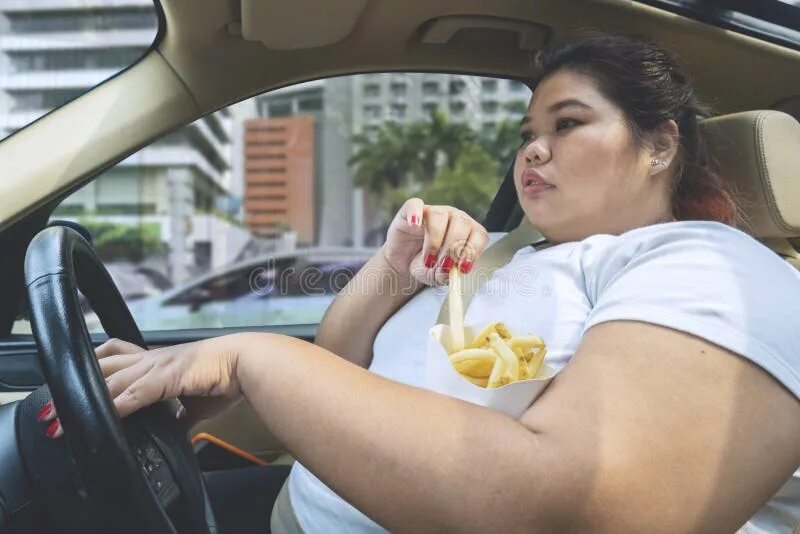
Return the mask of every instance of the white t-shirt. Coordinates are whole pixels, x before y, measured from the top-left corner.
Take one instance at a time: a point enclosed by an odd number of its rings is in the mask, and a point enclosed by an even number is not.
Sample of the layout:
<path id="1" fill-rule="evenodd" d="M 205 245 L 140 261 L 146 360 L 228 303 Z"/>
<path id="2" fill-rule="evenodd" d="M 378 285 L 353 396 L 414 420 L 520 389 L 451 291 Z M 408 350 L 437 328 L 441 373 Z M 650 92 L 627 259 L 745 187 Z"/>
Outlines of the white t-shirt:
<path id="1" fill-rule="evenodd" d="M 637 320 L 665 326 L 701 337 L 740 355 L 762 367 L 800 399 L 800 274 L 774 253 L 744 233 L 716 222 L 682 221 L 637 228 L 618 236 L 598 234 L 579 242 L 564 243 L 537 251 L 532 247 L 522 248 L 479 289 L 466 312 L 465 323 L 474 324 L 502 320 L 513 330 L 541 335 L 548 347 L 547 364 L 558 369 L 565 365 L 575 352 L 584 332 L 595 324 L 616 320 Z M 408 385 L 424 387 L 427 330 L 435 323 L 447 288 L 428 288 L 417 295 L 386 322 L 375 339 L 371 372 Z M 289 493 L 298 522 L 306 532 L 376 532 L 384 530 L 338 496 L 297 462 L 289 478 Z M 789 532 L 800 520 L 800 469 L 781 490 L 747 525 L 747 532 Z"/>

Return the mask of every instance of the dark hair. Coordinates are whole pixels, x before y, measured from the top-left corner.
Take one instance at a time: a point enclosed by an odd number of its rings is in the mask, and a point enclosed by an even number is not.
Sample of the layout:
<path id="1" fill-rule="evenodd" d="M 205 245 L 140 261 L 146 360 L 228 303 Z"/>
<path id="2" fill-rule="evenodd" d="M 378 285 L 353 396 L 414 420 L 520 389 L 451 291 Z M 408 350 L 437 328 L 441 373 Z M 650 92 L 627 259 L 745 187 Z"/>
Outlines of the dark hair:
<path id="1" fill-rule="evenodd" d="M 708 117 L 709 111 L 698 102 L 689 80 L 678 67 L 676 59 L 670 53 L 651 42 L 635 38 L 595 34 L 581 41 L 540 53 L 536 60 L 536 84 L 557 71 L 566 69 L 588 76 L 594 80 L 601 92 L 622 110 L 634 140 L 641 146 L 663 121 L 671 119 L 677 123 L 679 131 L 679 153 L 680 163 L 672 188 L 672 215 L 678 220 L 712 220 L 735 226 L 738 216 L 736 203 L 724 180 L 709 168 L 707 154 L 698 126 L 698 117 Z"/>

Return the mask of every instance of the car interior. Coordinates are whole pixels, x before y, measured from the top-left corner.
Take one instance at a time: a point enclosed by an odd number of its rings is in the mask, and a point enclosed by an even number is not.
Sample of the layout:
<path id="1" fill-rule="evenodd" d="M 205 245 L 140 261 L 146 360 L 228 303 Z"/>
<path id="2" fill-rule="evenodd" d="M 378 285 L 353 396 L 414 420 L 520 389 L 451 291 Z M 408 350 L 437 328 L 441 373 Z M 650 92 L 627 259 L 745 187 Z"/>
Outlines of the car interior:
<path id="1" fill-rule="evenodd" d="M 690 2 L 692 10 L 678 2 L 607 0 L 442 0 L 406 3 L 401 10 L 391 0 L 305 0 L 288 3 L 271 0 L 157 0 L 160 31 L 150 51 L 130 67 L 0 142 L 0 243 L 3 253 L 0 269 L 0 532 L 101 531 L 100 525 L 117 524 L 120 532 L 217 532 L 200 472 L 259 464 L 290 464 L 293 460 L 244 402 L 187 430 L 174 421 L 174 405 L 164 402 L 119 422 L 93 358 L 93 348 L 107 337 L 88 333 L 81 319 L 77 289 L 91 302 L 107 335 L 151 347 L 180 343 L 232 332 L 232 328 L 140 332 L 108 274 L 87 242 L 67 227 L 47 223 L 58 202 L 111 166 L 163 134 L 221 108 L 257 94 L 302 82 L 345 74 L 400 71 L 455 72 L 530 81 L 532 58 L 545 46 L 575 41 L 590 31 L 645 36 L 675 51 L 693 78 L 699 95 L 710 103 L 715 115 L 701 123 L 714 167 L 731 185 L 744 209 L 744 230 L 800 270 L 800 86 L 800 34 L 766 24 L 742 27 L 714 2 Z M 509 231 L 521 218 L 510 167 L 484 219 L 488 231 Z M 52 394 L 61 412 L 72 416 L 69 444 L 47 440 L 37 429 L 33 415 Z M 314 326 L 253 327 L 314 341 Z M 32 320 L 34 335 L 11 334 L 11 325 L 23 307 Z"/>

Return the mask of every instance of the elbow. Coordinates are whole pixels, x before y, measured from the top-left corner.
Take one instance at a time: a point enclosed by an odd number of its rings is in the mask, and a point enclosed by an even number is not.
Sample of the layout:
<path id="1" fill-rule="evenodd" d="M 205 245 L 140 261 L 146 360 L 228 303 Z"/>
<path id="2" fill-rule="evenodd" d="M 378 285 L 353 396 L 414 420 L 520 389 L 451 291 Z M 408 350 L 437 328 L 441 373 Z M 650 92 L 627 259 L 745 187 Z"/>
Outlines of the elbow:
<path id="1" fill-rule="evenodd" d="M 518 501 L 514 507 L 521 512 L 511 530 L 522 532 L 548 533 L 558 534 L 566 532 L 598 532 L 605 522 L 602 516 L 615 515 L 618 511 L 611 509 L 599 509 L 595 504 L 602 495 L 598 495 L 602 485 L 597 482 L 601 478 L 598 459 L 592 457 L 592 447 L 585 444 L 581 447 L 574 444 L 557 443 L 544 435 L 538 435 L 535 455 L 526 464 L 528 468 L 519 474 L 528 474 L 519 483 Z"/>

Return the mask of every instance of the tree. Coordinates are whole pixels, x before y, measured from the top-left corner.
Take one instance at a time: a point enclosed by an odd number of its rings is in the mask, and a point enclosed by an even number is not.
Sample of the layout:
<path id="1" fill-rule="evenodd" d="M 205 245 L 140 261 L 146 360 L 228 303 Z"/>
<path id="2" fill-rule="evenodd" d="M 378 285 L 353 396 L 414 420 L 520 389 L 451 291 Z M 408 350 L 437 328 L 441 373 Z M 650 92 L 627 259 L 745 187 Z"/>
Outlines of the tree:
<path id="1" fill-rule="evenodd" d="M 348 163 L 356 168 L 354 178 L 356 184 L 365 187 L 378 196 L 385 193 L 387 189 L 414 188 L 430 183 L 441 165 L 452 167 L 465 144 L 473 142 L 476 137 L 475 132 L 466 125 L 449 122 L 446 113 L 437 110 L 431 113 L 428 120 L 408 124 L 388 123 L 378 130 L 374 138 L 363 134 L 354 136 L 356 150 Z"/>
<path id="2" fill-rule="evenodd" d="M 511 120 L 504 120 L 498 124 L 488 132 L 484 132 L 480 139 L 480 143 L 485 150 L 499 166 L 499 171 L 504 172 L 514 161 L 520 142 L 519 124 Z"/>
<path id="3" fill-rule="evenodd" d="M 498 165 L 488 153 L 477 142 L 464 146 L 452 168 L 446 167 L 440 168 L 431 184 L 420 192 L 421 197 L 429 204 L 440 204 L 453 206 L 464 211 L 477 220 L 482 220 L 500 184 L 501 179 L 498 173 Z"/>
<path id="4" fill-rule="evenodd" d="M 518 125 L 512 121 L 504 121 L 480 135 L 466 124 L 450 122 L 446 114 L 436 109 L 427 120 L 404 125 L 395 123 L 387 123 L 372 136 L 361 135 L 354 137 L 357 149 L 348 162 L 355 167 L 355 183 L 364 187 L 378 199 L 387 216 L 393 215 L 406 199 L 412 196 L 422 196 L 426 203 L 453 205 L 481 219 L 499 186 L 503 172 L 513 161 L 519 141 Z"/>
<path id="5" fill-rule="evenodd" d="M 101 259 L 105 261 L 125 260 L 137 262 L 148 256 L 164 252 L 166 248 L 160 237 L 160 228 L 158 223 L 144 223 L 136 225 L 127 225 L 81 218 L 78 223 L 87 228 L 92 236 L 94 247 Z"/>
<path id="6" fill-rule="evenodd" d="M 450 122 L 446 114 L 437 109 L 430 114 L 428 120 L 411 125 L 410 130 L 413 141 L 417 146 L 417 151 L 420 156 L 420 167 L 421 183 L 430 183 L 439 168 L 443 165 L 453 167 L 465 145 L 472 143 L 476 138 L 476 132 L 466 125 Z"/>
<path id="7" fill-rule="evenodd" d="M 414 166 L 418 164 L 415 144 L 411 140 L 408 127 L 395 123 L 388 123 L 378 130 L 375 140 L 364 134 L 355 135 L 353 139 L 357 149 L 347 163 L 355 167 L 354 181 L 357 185 L 365 187 L 374 193 L 379 195 L 384 192 L 386 188 L 394 189 L 404 185 Z"/>

